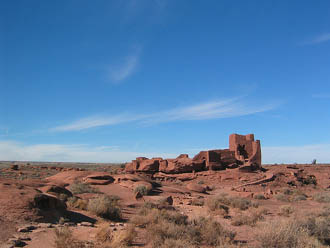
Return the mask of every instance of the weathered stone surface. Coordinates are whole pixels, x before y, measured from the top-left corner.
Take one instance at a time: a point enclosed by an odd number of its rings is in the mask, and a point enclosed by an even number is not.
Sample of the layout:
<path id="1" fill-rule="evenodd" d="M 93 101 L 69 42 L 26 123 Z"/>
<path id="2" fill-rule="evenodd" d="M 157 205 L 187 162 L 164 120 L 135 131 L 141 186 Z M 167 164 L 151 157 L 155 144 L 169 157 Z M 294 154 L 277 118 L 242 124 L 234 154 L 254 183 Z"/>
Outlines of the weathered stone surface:
<path id="1" fill-rule="evenodd" d="M 58 196 L 61 194 L 64 194 L 68 196 L 68 197 L 72 197 L 74 195 L 71 192 L 64 187 L 56 185 L 50 185 L 52 186 L 47 186 L 43 189 L 44 191 L 45 192 L 53 195 Z"/>
<path id="2" fill-rule="evenodd" d="M 193 160 L 189 158 L 184 157 L 182 158 L 173 159 L 169 159 L 168 158 L 166 167 L 162 165 L 160 172 L 171 173 L 183 173 L 196 171 L 200 171 L 204 169 L 204 162 L 197 161 L 193 161 Z"/>
<path id="3" fill-rule="evenodd" d="M 237 160 L 242 162 L 243 164 L 250 165 L 252 169 L 261 168 L 261 150 L 260 141 L 258 140 L 254 141 L 254 136 L 253 134 L 243 135 L 235 134 L 231 134 L 229 138 L 229 150 L 235 152 L 235 156 Z"/>
<path id="4" fill-rule="evenodd" d="M 44 194 L 36 194 L 34 198 L 32 203 L 31 203 L 33 207 L 37 208 L 41 210 L 50 210 L 54 209 L 59 210 L 65 210 L 66 208 L 66 204 L 62 201 L 50 195 Z"/>
<path id="5" fill-rule="evenodd" d="M 195 192 L 201 193 L 205 193 L 206 191 L 205 187 L 202 186 L 198 184 L 194 183 L 189 183 L 188 185 L 187 183 L 187 187 L 186 185 L 187 189 L 188 189 Z"/>
<path id="6" fill-rule="evenodd" d="M 139 166 L 137 170 L 137 171 L 150 172 L 157 172 L 159 169 L 159 164 L 160 160 L 163 160 L 160 158 L 154 158 L 152 159 L 146 159 L 139 162 Z"/>

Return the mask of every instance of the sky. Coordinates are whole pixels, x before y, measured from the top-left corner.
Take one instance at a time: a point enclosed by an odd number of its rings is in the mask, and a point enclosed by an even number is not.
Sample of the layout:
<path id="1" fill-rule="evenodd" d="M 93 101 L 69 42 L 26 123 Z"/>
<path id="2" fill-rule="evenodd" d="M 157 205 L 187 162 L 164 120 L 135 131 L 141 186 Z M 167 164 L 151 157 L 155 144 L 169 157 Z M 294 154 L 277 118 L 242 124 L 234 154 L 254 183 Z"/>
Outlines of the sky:
<path id="1" fill-rule="evenodd" d="M 254 133 L 256 138 L 261 140 L 263 163 L 309 163 L 314 159 L 321 163 L 330 162 L 330 1 L 280 0 L 269 1 L 243 0 L 115 0 L 88 1 L 84 0 L 18 0 L 0 2 L 0 160 L 31 161 L 128 162 L 138 156 L 155 157 L 175 157 L 184 152 L 192 156 L 201 150 L 228 148 L 228 140 L 231 133 L 247 134 Z"/>

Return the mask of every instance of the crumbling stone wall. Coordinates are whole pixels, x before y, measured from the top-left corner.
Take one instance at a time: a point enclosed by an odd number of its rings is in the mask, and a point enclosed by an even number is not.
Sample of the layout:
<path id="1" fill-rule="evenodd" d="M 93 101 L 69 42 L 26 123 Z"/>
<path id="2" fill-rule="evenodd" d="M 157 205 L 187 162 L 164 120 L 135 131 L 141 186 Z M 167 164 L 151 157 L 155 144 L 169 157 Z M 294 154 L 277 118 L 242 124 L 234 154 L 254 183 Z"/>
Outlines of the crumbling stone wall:
<path id="1" fill-rule="evenodd" d="M 229 138 L 229 149 L 219 149 L 200 152 L 191 159 L 187 154 L 182 154 L 174 159 L 170 159 L 154 158 L 150 159 L 143 157 L 138 157 L 130 163 L 127 163 L 125 169 L 127 173 L 140 172 L 153 173 L 157 172 L 172 173 L 181 173 L 208 170 L 221 170 L 229 168 L 236 168 L 238 167 L 245 170 L 253 170 L 261 168 L 261 148 L 259 140 L 254 141 L 254 134 L 245 135 L 233 134 Z"/>

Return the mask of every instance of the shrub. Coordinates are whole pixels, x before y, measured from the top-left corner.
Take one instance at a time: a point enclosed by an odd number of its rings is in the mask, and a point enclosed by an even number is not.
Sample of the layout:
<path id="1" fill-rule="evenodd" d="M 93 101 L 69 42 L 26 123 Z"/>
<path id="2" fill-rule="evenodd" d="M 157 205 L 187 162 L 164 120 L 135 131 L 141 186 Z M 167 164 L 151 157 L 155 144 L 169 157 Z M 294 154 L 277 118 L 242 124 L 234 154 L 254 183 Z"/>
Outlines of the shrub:
<path id="1" fill-rule="evenodd" d="M 193 198 L 191 201 L 191 205 L 196 206 L 203 206 L 204 204 L 204 200 L 202 199 Z"/>
<path id="2" fill-rule="evenodd" d="M 96 236 L 95 236 L 97 241 L 103 243 L 110 242 L 112 239 L 112 231 L 109 225 L 108 224 L 104 224 L 99 227 L 97 233 L 96 231 Z"/>
<path id="3" fill-rule="evenodd" d="M 195 246 L 190 244 L 188 241 L 184 240 L 168 238 L 165 238 L 163 244 L 158 248 L 195 248 Z"/>
<path id="4" fill-rule="evenodd" d="M 88 202 L 88 200 L 84 200 L 74 196 L 73 197 L 69 197 L 67 200 L 67 204 L 71 207 L 83 210 L 87 210 Z"/>
<path id="5" fill-rule="evenodd" d="M 330 245 L 330 218 L 328 217 L 320 217 L 313 216 L 303 219 L 297 221 L 298 225 L 302 227 L 305 231 L 306 230 L 309 235 L 313 236 L 319 240 L 322 244 L 326 245 Z"/>
<path id="6" fill-rule="evenodd" d="M 96 239 L 101 247 L 108 248 L 118 247 L 119 248 L 123 247 L 123 248 L 128 246 L 131 245 L 134 239 L 137 235 L 137 233 L 134 227 L 130 225 L 125 230 L 121 230 L 114 232 L 112 230 L 107 224 L 103 224 L 97 232 L 96 235 Z"/>
<path id="7" fill-rule="evenodd" d="M 68 227 L 65 227 L 61 228 L 57 228 L 54 230 L 55 234 L 55 248 L 84 248 L 86 247 L 83 242 L 77 240 L 73 237 L 72 232 Z"/>
<path id="8" fill-rule="evenodd" d="M 235 208 L 237 208 L 241 210 L 245 210 L 249 208 L 249 207 L 253 205 L 252 204 L 251 200 L 245 198 L 238 197 L 234 197 L 230 198 L 230 205 Z"/>
<path id="9" fill-rule="evenodd" d="M 103 218 L 106 218 L 112 220 L 119 220 L 121 217 L 121 210 L 120 210 L 118 202 L 119 198 L 115 196 L 111 196 L 103 195 L 102 196 L 95 198 L 89 200 L 87 209 L 97 215 Z"/>
<path id="10" fill-rule="evenodd" d="M 268 213 L 268 210 L 266 209 L 259 209 L 261 210 L 257 210 L 251 211 L 249 215 L 240 214 L 235 216 L 234 217 L 231 222 L 232 225 L 237 226 L 244 225 L 255 226 L 255 225 L 259 220 L 263 220 L 264 218 L 263 214 L 264 215 Z"/>
<path id="11" fill-rule="evenodd" d="M 311 175 L 308 175 L 306 179 L 305 177 L 302 181 L 303 184 L 308 185 L 310 184 L 317 185 L 317 181 L 315 176 Z"/>
<path id="12" fill-rule="evenodd" d="M 280 211 L 279 211 L 278 215 L 282 216 L 286 216 L 287 217 L 294 212 L 294 210 L 291 206 L 287 205 L 282 206 L 280 207 Z"/>
<path id="13" fill-rule="evenodd" d="M 263 225 L 257 237 L 260 242 L 260 247 L 275 248 L 285 248 L 289 247 L 296 248 L 315 247 L 316 248 L 321 246 L 317 239 L 308 235 L 307 231 L 301 226 L 296 224 L 294 220 L 287 220 L 289 221 L 281 220 L 276 220 Z"/>
<path id="14" fill-rule="evenodd" d="M 228 215 L 229 211 L 229 207 L 221 203 L 221 201 L 217 198 L 208 198 L 206 202 L 206 204 L 210 211 L 212 211 L 216 212 L 221 215 L 226 216 L 224 215 Z"/>
<path id="15" fill-rule="evenodd" d="M 266 200 L 265 196 L 261 194 L 256 194 L 258 195 L 254 195 L 254 199 L 262 200 Z"/>
<path id="16" fill-rule="evenodd" d="M 148 195 L 149 191 L 146 186 L 142 185 L 138 185 L 134 190 L 134 194 L 135 193 L 139 192 L 141 195 Z"/>
<path id="17" fill-rule="evenodd" d="M 297 202 L 295 201 L 299 201 L 306 200 L 307 199 L 306 195 L 300 194 L 302 195 L 297 195 L 293 196 L 292 201 Z"/>
<path id="18" fill-rule="evenodd" d="M 149 244 L 153 247 L 170 247 L 167 245 L 171 245 L 174 247 L 199 247 L 203 245 L 210 245 L 214 246 L 232 242 L 236 234 L 227 230 L 219 223 L 214 221 L 210 218 L 200 218 L 192 221 L 188 221 L 188 217 L 175 211 L 171 211 L 152 209 L 144 216 L 136 216 L 130 220 L 135 224 L 141 227 L 145 227 L 147 230 L 147 239 Z"/>
<path id="19" fill-rule="evenodd" d="M 330 203 L 330 192 L 322 192 L 318 193 L 313 196 L 313 200 L 314 200 L 321 203 Z"/>
<path id="20" fill-rule="evenodd" d="M 281 194 L 276 194 L 275 197 L 277 200 L 285 202 L 289 202 L 290 200 L 288 195 L 284 194 L 283 194 L 279 193 Z"/>
<path id="21" fill-rule="evenodd" d="M 94 188 L 92 188 L 89 184 L 85 184 L 80 182 L 74 182 L 70 187 L 70 191 L 74 194 L 91 193 L 99 193 L 99 191 Z"/>
<path id="22" fill-rule="evenodd" d="M 251 202 L 251 200 L 245 198 L 237 197 L 231 197 L 227 196 L 227 194 L 222 193 L 215 197 L 214 197 L 208 199 L 207 204 L 210 210 L 213 211 L 216 209 L 219 209 L 219 207 L 223 209 L 224 208 L 223 205 L 225 205 L 228 209 L 228 206 L 230 206 L 234 208 L 237 208 L 241 210 L 245 210 L 252 206 L 257 208 L 259 206 L 258 203 L 255 203 Z"/>
<path id="23" fill-rule="evenodd" d="M 162 219 L 157 223 L 152 224 L 147 226 L 148 239 L 153 247 L 158 247 L 165 242 L 166 239 L 170 239 L 172 242 L 177 241 L 183 242 L 186 244 L 195 245 L 198 247 L 203 244 L 208 245 L 215 246 L 220 245 L 231 242 L 236 234 L 223 228 L 221 224 L 210 219 L 201 218 L 192 222 L 188 222 L 184 224 L 177 224 L 173 222 Z"/>
<path id="24" fill-rule="evenodd" d="M 205 244 L 213 246 L 218 246 L 223 245 L 227 243 L 231 243 L 236 235 L 235 233 L 226 229 L 218 222 L 214 221 L 210 218 L 204 218 L 202 217 L 198 219 L 192 222 L 193 223 L 191 224 L 198 228 L 196 228 L 195 233 L 191 233 L 190 237 L 188 238 L 192 239 L 195 235 L 198 237 L 199 232 L 200 234 L 200 239 L 197 238 L 197 240 L 197 241 L 202 240 L 197 244 Z"/>
<path id="25" fill-rule="evenodd" d="M 202 180 L 198 181 L 198 184 L 202 184 L 206 183 Z"/>
<path id="26" fill-rule="evenodd" d="M 110 247 L 114 247 L 118 248 L 130 246 L 137 235 L 137 233 L 134 227 L 135 226 L 128 226 L 128 228 L 124 230 L 122 230 L 115 232 L 112 238 L 111 245 Z"/>

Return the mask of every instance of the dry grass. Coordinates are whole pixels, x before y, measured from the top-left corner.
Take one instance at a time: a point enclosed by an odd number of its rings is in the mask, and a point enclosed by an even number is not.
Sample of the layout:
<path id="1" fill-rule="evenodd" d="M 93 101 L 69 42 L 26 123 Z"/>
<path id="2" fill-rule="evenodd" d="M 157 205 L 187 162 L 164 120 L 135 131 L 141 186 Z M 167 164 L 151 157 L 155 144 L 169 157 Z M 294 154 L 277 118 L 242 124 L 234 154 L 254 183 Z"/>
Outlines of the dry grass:
<path id="1" fill-rule="evenodd" d="M 139 192 L 141 195 L 148 195 L 149 193 L 149 191 L 146 186 L 142 185 L 138 185 L 134 190 L 134 194 L 135 193 Z"/>
<path id="2" fill-rule="evenodd" d="M 324 247 L 322 243 L 326 245 L 329 244 L 329 240 L 325 238 L 327 236 L 329 239 L 329 222 L 325 221 L 321 223 L 314 223 L 312 219 L 299 219 L 295 218 L 293 219 L 283 220 L 278 220 L 270 222 L 262 226 L 258 235 L 257 238 L 260 242 L 260 247 L 275 248 L 285 248 L 289 247 L 296 248 L 319 248 Z"/>
<path id="3" fill-rule="evenodd" d="M 74 182 L 74 183 L 70 185 L 70 191 L 74 194 L 91 193 L 99 193 L 99 191 L 97 189 L 93 188 L 88 184 L 86 184 L 79 182 Z"/>
<path id="4" fill-rule="evenodd" d="M 250 200 L 245 198 L 237 197 L 231 197 L 226 194 L 222 193 L 217 196 L 208 198 L 206 204 L 208 206 L 209 210 L 214 211 L 220 210 L 224 215 L 228 214 L 228 211 L 229 207 L 237 208 L 238 209 L 242 210 L 246 210 L 250 207 L 254 207 L 256 208 L 259 206 L 257 202 L 253 202 Z"/>
<path id="5" fill-rule="evenodd" d="M 201 218 L 189 221 L 187 216 L 181 214 L 175 211 L 160 210 L 156 209 L 152 209 L 147 211 L 146 215 L 138 215 L 130 221 L 140 227 L 146 228 L 147 238 L 149 244 L 153 247 L 200 247 L 204 245 L 213 246 L 228 244 L 232 242 L 235 236 L 235 233 L 225 229 L 221 224 L 209 218 Z"/>
<path id="6" fill-rule="evenodd" d="M 248 214 L 239 214 L 233 217 L 231 224 L 235 226 L 247 225 L 251 226 L 255 226 L 257 222 L 264 219 L 264 215 L 268 213 L 268 210 L 263 208 L 261 209 L 253 210 Z"/>
<path id="7" fill-rule="evenodd" d="M 67 203 L 69 207 L 70 205 L 70 207 L 79 209 L 83 210 L 87 210 L 88 202 L 88 200 L 81 199 L 77 197 L 73 196 L 68 198 L 66 203 Z"/>
<path id="8" fill-rule="evenodd" d="M 302 191 L 295 189 L 289 189 L 287 188 L 281 191 L 283 192 L 276 195 L 275 194 L 275 198 L 280 201 L 287 202 L 295 202 L 305 200 L 307 199 L 307 195 L 302 192 Z"/>
<path id="9" fill-rule="evenodd" d="M 330 191 L 323 191 L 325 192 L 320 192 L 316 194 L 313 196 L 313 200 L 314 200 L 321 203 L 330 203 Z"/>
<path id="10" fill-rule="evenodd" d="M 294 208 L 291 206 L 289 205 L 285 205 L 280 207 L 278 215 L 288 217 L 293 213 L 294 213 Z"/>
<path id="11" fill-rule="evenodd" d="M 96 236 L 96 240 L 101 243 L 106 243 L 111 241 L 112 239 L 112 230 L 109 225 L 108 223 L 104 223 L 98 228 L 95 238 Z"/>
<path id="12" fill-rule="evenodd" d="M 119 207 L 119 202 L 118 204 L 119 198 L 115 196 L 100 195 L 102 196 L 100 196 L 89 200 L 87 208 L 88 210 L 89 211 L 95 214 L 100 217 L 112 220 L 119 220 L 121 217 L 121 211 Z"/>
<path id="13" fill-rule="evenodd" d="M 118 231 L 115 233 L 111 242 L 111 246 L 114 247 L 119 247 L 117 248 L 126 247 L 132 245 L 133 241 L 137 235 L 137 233 L 134 227 L 135 226 L 129 226 L 127 229 Z"/>
<path id="14" fill-rule="evenodd" d="M 97 247 L 108 248 L 123 248 L 132 245 L 133 241 L 136 237 L 137 233 L 133 225 L 128 226 L 127 229 L 117 231 L 113 231 L 108 224 L 103 224 L 96 233 Z"/>
<path id="15" fill-rule="evenodd" d="M 262 194 L 256 194 L 256 196 L 255 194 L 253 198 L 259 200 L 266 200 L 266 197 Z"/>
<path id="16" fill-rule="evenodd" d="M 191 200 L 191 205 L 196 206 L 204 206 L 204 199 L 200 199 L 194 198 Z"/>
<path id="17" fill-rule="evenodd" d="M 61 228 L 57 228 L 54 230 L 55 234 L 55 248 L 85 248 L 87 247 L 83 242 L 79 241 L 72 236 L 72 232 L 68 227 L 65 227 Z"/>

